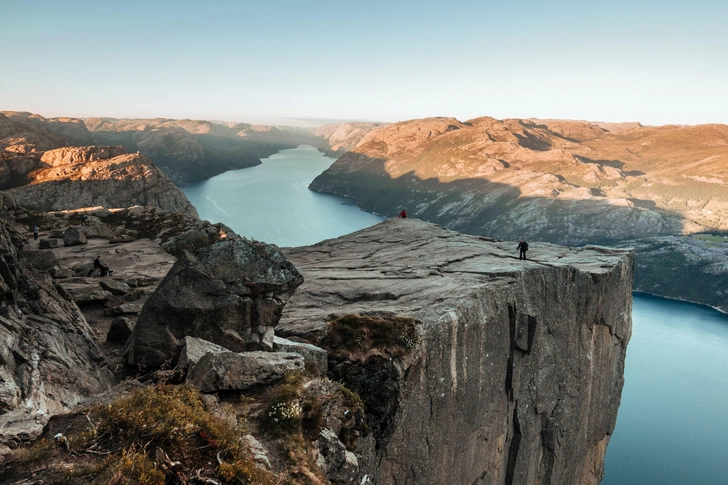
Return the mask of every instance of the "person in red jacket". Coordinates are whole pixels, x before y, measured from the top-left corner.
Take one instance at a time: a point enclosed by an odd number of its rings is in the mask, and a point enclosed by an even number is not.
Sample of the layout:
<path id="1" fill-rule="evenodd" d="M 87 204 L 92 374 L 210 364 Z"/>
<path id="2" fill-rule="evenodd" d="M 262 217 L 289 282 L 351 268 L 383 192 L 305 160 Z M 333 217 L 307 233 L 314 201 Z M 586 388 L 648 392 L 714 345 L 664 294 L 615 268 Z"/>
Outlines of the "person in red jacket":
<path id="1" fill-rule="evenodd" d="M 407 218 L 407 215 L 405 209 L 402 209 L 398 216 L 400 218 Z"/>

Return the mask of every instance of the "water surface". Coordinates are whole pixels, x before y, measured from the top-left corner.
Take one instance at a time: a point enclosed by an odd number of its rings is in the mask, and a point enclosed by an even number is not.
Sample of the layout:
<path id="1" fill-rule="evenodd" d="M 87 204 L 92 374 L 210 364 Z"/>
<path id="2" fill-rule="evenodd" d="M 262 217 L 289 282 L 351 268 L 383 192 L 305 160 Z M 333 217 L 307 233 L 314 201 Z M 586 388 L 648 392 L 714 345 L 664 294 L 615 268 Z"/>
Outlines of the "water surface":
<path id="1" fill-rule="evenodd" d="M 711 485 L 728 483 L 728 416 L 725 411 L 728 401 L 728 316 L 709 307 L 635 293 L 633 312 L 633 332 L 627 353 L 624 388 L 616 427 L 608 447 L 603 485 Z"/>
<path id="2" fill-rule="evenodd" d="M 373 225 L 381 221 L 381 217 L 358 209 L 352 201 L 341 197 L 310 191 L 308 187 L 312 180 L 332 164 L 334 160 L 310 146 L 301 146 L 295 149 L 283 150 L 262 161 L 262 165 L 227 172 L 200 183 L 184 187 L 183 192 L 197 209 L 201 218 L 213 222 L 223 222 L 240 235 L 284 247 L 309 245 L 326 239 L 338 237 Z"/>

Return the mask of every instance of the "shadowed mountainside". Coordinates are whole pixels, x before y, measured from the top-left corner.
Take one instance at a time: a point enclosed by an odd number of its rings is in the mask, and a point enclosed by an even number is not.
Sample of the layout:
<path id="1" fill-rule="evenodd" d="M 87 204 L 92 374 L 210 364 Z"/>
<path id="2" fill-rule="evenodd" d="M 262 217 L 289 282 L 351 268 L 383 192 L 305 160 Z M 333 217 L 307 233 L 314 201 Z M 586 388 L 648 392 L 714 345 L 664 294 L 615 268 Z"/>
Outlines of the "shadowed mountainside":
<path id="1" fill-rule="evenodd" d="M 151 159 L 178 185 L 201 181 L 228 170 L 244 168 L 260 164 L 260 159 L 267 157 L 282 149 L 294 148 L 301 144 L 313 143 L 309 130 L 290 127 L 277 127 L 253 125 L 245 123 L 227 123 L 196 120 L 177 120 L 160 118 L 142 119 L 86 118 L 85 123 L 97 143 L 120 145 L 131 151 L 138 151 Z"/>

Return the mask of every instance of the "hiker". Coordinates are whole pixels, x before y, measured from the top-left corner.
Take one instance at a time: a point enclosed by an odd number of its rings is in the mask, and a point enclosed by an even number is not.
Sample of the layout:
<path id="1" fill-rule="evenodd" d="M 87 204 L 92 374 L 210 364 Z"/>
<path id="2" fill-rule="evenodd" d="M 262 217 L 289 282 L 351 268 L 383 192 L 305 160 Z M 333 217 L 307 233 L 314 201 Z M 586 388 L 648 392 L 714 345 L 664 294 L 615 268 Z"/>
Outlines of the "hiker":
<path id="1" fill-rule="evenodd" d="M 405 209 L 402 209 L 398 216 L 400 218 L 407 218 L 407 215 Z"/>
<path id="2" fill-rule="evenodd" d="M 88 225 L 87 220 L 88 219 L 86 214 L 82 214 L 81 217 L 81 226 L 86 226 Z"/>
<path id="3" fill-rule="evenodd" d="M 100 255 L 98 255 L 94 261 L 94 268 L 98 269 L 100 278 L 111 274 L 111 272 L 108 267 L 102 261 L 100 257 Z"/>
<path id="4" fill-rule="evenodd" d="M 517 247 L 518 250 L 520 250 L 519 255 L 519 260 L 527 260 L 526 253 L 528 249 L 528 244 L 523 237 Z"/>
<path id="5" fill-rule="evenodd" d="M 32 228 L 32 229 L 34 240 L 38 240 L 39 228 L 38 226 L 34 224 Z"/>

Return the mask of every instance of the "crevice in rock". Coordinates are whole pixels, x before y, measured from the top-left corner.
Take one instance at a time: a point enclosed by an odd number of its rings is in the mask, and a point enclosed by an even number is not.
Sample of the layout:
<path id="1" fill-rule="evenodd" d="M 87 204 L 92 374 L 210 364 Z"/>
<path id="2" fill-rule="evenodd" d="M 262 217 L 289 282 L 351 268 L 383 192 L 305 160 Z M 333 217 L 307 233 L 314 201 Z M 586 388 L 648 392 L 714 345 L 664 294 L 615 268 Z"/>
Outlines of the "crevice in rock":
<path id="1" fill-rule="evenodd" d="M 516 401 L 513 412 L 513 436 L 509 447 L 507 468 L 506 469 L 506 476 L 505 485 L 513 485 L 514 476 L 520 444 L 522 434 L 518 417 L 518 404 Z"/>

